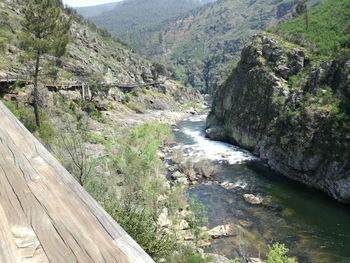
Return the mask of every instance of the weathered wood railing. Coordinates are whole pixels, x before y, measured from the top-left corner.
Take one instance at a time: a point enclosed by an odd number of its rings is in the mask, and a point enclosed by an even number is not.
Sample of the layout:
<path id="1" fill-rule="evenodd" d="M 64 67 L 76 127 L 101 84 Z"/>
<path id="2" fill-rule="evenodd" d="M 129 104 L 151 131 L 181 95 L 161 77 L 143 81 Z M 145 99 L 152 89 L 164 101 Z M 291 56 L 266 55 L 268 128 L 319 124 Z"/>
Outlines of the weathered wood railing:
<path id="1" fill-rule="evenodd" d="M 77 182 L 67 171 L 22 124 L 18 121 L 0 101 L 0 262 L 12 263 L 16 262 L 53 262 L 57 263 L 86 262 L 129 262 L 154 262 L 141 248 L 104 210 Z"/>

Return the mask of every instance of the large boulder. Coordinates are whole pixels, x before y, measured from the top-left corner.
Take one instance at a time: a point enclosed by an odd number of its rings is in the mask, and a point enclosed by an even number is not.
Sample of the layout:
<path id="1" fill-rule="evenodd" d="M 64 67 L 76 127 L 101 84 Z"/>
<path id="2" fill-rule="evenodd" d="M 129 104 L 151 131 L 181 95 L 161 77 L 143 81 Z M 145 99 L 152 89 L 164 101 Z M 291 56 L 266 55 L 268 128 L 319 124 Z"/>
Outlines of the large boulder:
<path id="1" fill-rule="evenodd" d="M 256 196 L 252 194 L 244 194 L 243 196 L 246 202 L 247 202 L 253 205 L 258 205 L 262 203 L 263 202 L 263 198 L 259 196 Z"/>
<path id="2" fill-rule="evenodd" d="M 211 237 L 215 239 L 225 237 L 238 235 L 238 231 L 234 224 L 228 224 L 226 225 L 220 225 L 209 230 L 208 233 Z"/>

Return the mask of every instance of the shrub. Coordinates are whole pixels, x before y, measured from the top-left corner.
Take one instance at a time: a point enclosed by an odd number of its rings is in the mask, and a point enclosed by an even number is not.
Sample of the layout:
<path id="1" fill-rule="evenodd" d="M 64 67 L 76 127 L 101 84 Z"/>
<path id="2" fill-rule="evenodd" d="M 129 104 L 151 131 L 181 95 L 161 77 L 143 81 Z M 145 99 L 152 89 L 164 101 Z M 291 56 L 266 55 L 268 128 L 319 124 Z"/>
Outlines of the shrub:
<path id="1" fill-rule="evenodd" d="M 153 64 L 152 73 L 154 77 L 157 77 L 159 75 L 165 76 L 167 75 L 167 71 L 166 67 L 163 64 L 155 62 Z"/>
<path id="2" fill-rule="evenodd" d="M 55 137 L 55 133 L 50 122 L 47 120 L 45 115 L 43 114 L 41 114 L 41 120 L 42 120 L 40 128 L 38 130 L 39 136 L 43 141 L 46 144 L 51 144 Z"/>
<path id="3" fill-rule="evenodd" d="M 125 105 L 130 102 L 130 96 L 131 95 L 127 94 L 122 98 L 121 102 L 123 102 L 121 103 Z"/>
<path id="4" fill-rule="evenodd" d="M 102 144 L 102 145 L 106 144 L 106 140 L 102 134 L 100 133 L 95 132 L 91 132 L 87 134 L 87 138 L 86 138 L 90 143 L 95 144 Z"/>
<path id="5" fill-rule="evenodd" d="M 167 262 L 172 263 L 206 263 L 211 262 L 211 257 L 207 257 L 200 253 L 193 250 L 192 248 L 188 247 L 182 247 L 181 249 L 170 258 L 169 258 Z"/>
<path id="6" fill-rule="evenodd" d="M 133 102 L 128 102 L 127 105 L 129 108 L 137 113 L 145 113 L 147 110 L 145 106 L 141 104 Z"/>
<path id="7" fill-rule="evenodd" d="M 33 133 L 37 131 L 38 127 L 36 125 L 34 112 L 31 108 L 27 107 L 22 107 L 17 109 L 16 117 L 18 118 L 29 131 Z"/>
<path id="8" fill-rule="evenodd" d="M 181 170 L 181 172 L 185 174 L 188 178 L 192 180 L 195 176 L 196 178 L 196 172 L 194 167 L 194 163 L 189 159 L 184 162 L 182 162 L 180 166 Z"/>
<path id="9" fill-rule="evenodd" d="M 208 224 L 207 207 L 198 201 L 194 199 L 190 199 L 190 208 L 192 212 L 192 215 L 187 218 L 186 221 L 189 222 L 190 227 L 193 232 L 195 238 L 194 239 L 196 246 L 198 246 L 199 240 L 203 238 L 207 238 L 204 234 L 202 228 Z"/>
<path id="10" fill-rule="evenodd" d="M 90 101 L 81 100 L 80 103 L 81 109 L 87 113 L 92 118 L 100 122 L 104 122 L 104 119 L 101 112 L 97 109 L 94 103 Z"/>
<path id="11" fill-rule="evenodd" d="M 169 207 L 170 214 L 176 214 L 179 210 L 183 210 L 186 209 L 187 203 L 187 201 L 184 194 L 185 189 L 183 185 L 179 183 L 175 183 L 172 188 L 169 194 L 168 201 L 169 199 L 168 205 L 168 209 Z"/>
<path id="12" fill-rule="evenodd" d="M 185 160 L 183 152 L 181 149 L 176 149 L 173 154 L 172 157 L 172 161 L 176 164 L 181 164 Z"/>
<path id="13" fill-rule="evenodd" d="M 16 106 L 10 101 L 3 101 L 3 103 L 16 117 L 17 111 Z"/>
<path id="14" fill-rule="evenodd" d="M 269 247 L 270 249 L 268 254 L 266 263 L 296 263 L 298 262 L 294 259 L 287 256 L 286 255 L 289 251 L 290 250 L 283 245 L 283 244 L 276 243 Z"/>
<path id="15" fill-rule="evenodd" d="M 215 165 L 213 163 L 206 159 L 202 160 L 201 160 L 194 165 L 195 171 L 201 175 L 202 176 L 206 178 L 209 178 L 216 174 L 217 169 Z"/>
<path id="16" fill-rule="evenodd" d="M 156 223 L 157 214 L 151 213 L 141 206 L 134 206 L 126 200 L 120 204 L 118 206 L 115 201 L 104 201 L 104 206 L 106 210 L 123 228 L 137 243 L 141 245 L 144 250 L 157 262 L 170 256 L 176 248 L 176 241 L 174 236 L 157 227 Z"/>
<path id="17" fill-rule="evenodd" d="M 125 175 L 125 195 L 126 195 L 136 201 L 140 198 L 146 202 L 144 203 L 155 203 L 154 199 L 155 197 L 154 191 L 161 192 L 163 187 L 161 187 L 159 182 L 155 182 L 163 164 L 158 156 L 158 150 L 161 145 L 172 139 L 172 134 L 169 126 L 158 122 L 150 122 L 134 127 L 130 132 L 127 137 L 123 137 L 119 148 L 113 161 L 118 171 Z M 158 189 L 155 189 L 155 185 L 158 185 Z"/>
<path id="18" fill-rule="evenodd" d="M 21 107 L 17 108 L 11 101 L 4 101 L 5 106 L 15 115 L 30 132 L 35 133 L 33 132 L 38 132 L 39 136 L 43 141 L 44 143 L 48 144 L 52 142 L 55 136 L 55 132 L 54 131 L 47 115 L 44 111 L 40 111 L 40 112 L 41 125 L 39 129 L 36 125 L 34 112 L 32 108 L 30 107 Z"/>
<path id="19" fill-rule="evenodd" d="M 102 74 L 94 74 L 89 81 L 89 85 L 91 92 L 92 96 L 91 99 L 92 101 L 94 97 L 100 95 L 104 95 L 104 96 L 108 95 L 108 93 L 111 87 L 107 84 L 105 82 Z"/>

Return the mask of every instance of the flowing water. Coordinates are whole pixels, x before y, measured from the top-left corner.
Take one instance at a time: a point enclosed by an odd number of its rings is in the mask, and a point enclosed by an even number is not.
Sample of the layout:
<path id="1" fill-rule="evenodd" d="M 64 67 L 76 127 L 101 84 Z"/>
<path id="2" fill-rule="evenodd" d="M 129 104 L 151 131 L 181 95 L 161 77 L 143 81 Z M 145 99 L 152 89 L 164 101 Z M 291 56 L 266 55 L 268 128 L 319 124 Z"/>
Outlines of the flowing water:
<path id="1" fill-rule="evenodd" d="M 227 190 L 216 184 L 202 184 L 191 187 L 188 191 L 189 196 L 194 197 L 208 207 L 209 227 L 232 223 L 237 225 L 239 230 L 236 236 L 214 240 L 212 244 L 206 251 L 228 256 L 232 258 L 240 254 L 252 257 L 263 256 L 267 250 L 267 245 L 277 242 L 284 243 L 290 250 L 290 254 L 297 257 L 299 262 L 336 263 L 350 263 L 350 208 L 334 201 L 324 194 L 281 176 L 271 170 L 261 161 L 246 151 L 231 145 L 206 139 L 204 135 L 205 121 L 205 116 L 190 118 L 179 123 L 178 128 L 175 132 L 176 139 L 189 158 L 200 159 L 206 158 L 218 163 L 219 168 L 215 179 L 220 182 L 233 182 L 237 187 L 232 190 Z M 265 201 L 263 205 L 251 205 L 244 200 L 243 195 L 248 193 L 263 196 Z"/>

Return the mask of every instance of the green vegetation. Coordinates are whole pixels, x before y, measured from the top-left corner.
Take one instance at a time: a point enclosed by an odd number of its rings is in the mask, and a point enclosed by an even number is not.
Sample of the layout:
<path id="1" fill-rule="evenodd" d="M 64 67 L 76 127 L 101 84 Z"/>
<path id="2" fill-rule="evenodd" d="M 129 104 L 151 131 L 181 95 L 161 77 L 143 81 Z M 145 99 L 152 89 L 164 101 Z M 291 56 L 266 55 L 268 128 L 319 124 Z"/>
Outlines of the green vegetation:
<path id="1" fill-rule="evenodd" d="M 277 0 L 236 1 L 224 0 L 209 4 L 214 1 L 200 1 L 158 0 L 154 1 L 134 0 L 119 4 L 117 8 L 92 18 L 94 22 L 120 37 L 141 53 L 155 61 L 168 65 L 170 75 L 185 85 L 191 86 L 206 93 L 213 93 L 230 72 L 232 60 L 237 60 L 241 50 L 251 36 L 270 26 L 275 24 L 293 11 L 296 4 L 289 0 Z M 275 12 L 270 12 L 277 9 L 277 17 Z M 144 10 L 149 10 L 145 15 Z"/>
<path id="2" fill-rule="evenodd" d="M 350 2 L 347 0 L 326 0 L 322 4 L 310 9 L 308 17 L 309 23 L 308 21 L 309 26 L 307 28 L 305 25 L 304 17 L 300 17 L 288 22 L 280 24 L 271 30 L 291 41 L 305 46 L 312 50 L 314 55 L 317 57 L 324 58 L 334 57 L 345 48 L 350 48 L 350 26 L 349 22 L 350 12 Z"/>
<path id="3" fill-rule="evenodd" d="M 93 172 L 93 163 L 91 159 L 87 153 L 84 143 L 87 135 L 87 129 L 86 125 L 82 121 L 78 122 L 76 126 L 72 125 L 67 117 L 64 128 L 60 132 L 60 138 L 58 143 L 63 151 L 63 155 L 65 152 L 68 156 L 68 158 L 63 158 L 65 161 L 65 165 L 70 172 L 70 173 L 74 175 L 80 184 L 80 185 L 84 186 L 85 182 L 86 182 Z"/>
<path id="4" fill-rule="evenodd" d="M 104 79 L 102 74 L 98 74 L 96 73 L 90 78 L 89 82 L 89 86 L 91 91 L 91 95 L 92 95 L 90 99 L 91 101 L 95 98 L 94 97 L 99 95 L 103 96 L 103 97 L 107 95 L 111 87 L 108 85 L 104 83 Z"/>
<path id="5" fill-rule="evenodd" d="M 350 57 L 350 26 L 349 22 L 350 12 L 350 2 L 345 0 L 328 0 L 310 9 L 308 17 L 308 28 L 304 24 L 304 17 L 299 17 L 291 21 L 279 25 L 271 30 L 290 41 L 303 45 L 308 49 L 313 63 L 297 74 L 290 77 L 288 81 L 289 87 L 292 91 L 304 91 L 304 96 L 298 105 L 288 105 L 284 107 L 280 115 L 279 136 L 296 145 L 312 145 L 317 129 L 321 130 L 323 134 L 319 134 L 317 143 L 327 156 L 332 158 L 349 152 L 349 142 L 344 134 L 349 134 L 350 128 L 349 93 L 350 85 L 345 76 L 350 73 L 346 66 L 346 62 Z M 318 84 L 309 84 L 313 77 L 311 72 L 315 70 L 328 70 L 328 78 L 320 79 Z M 326 68 L 319 60 L 333 60 L 331 70 Z M 311 126 L 317 120 L 319 128 Z M 295 129 L 294 133 L 287 132 Z"/>
<path id="6" fill-rule="evenodd" d="M 165 206 L 169 212 L 169 217 L 175 225 L 177 223 L 179 211 L 186 209 L 187 203 L 184 197 L 184 189 L 182 185 L 175 185 L 170 190 L 166 187 L 162 162 L 158 156 L 158 149 L 172 140 L 172 133 L 169 126 L 158 122 L 150 122 L 135 127 L 130 130 L 122 130 L 119 136 L 108 140 L 100 133 L 87 133 L 87 140 L 94 143 L 100 143 L 106 147 L 110 161 L 101 158 L 98 162 L 110 163 L 109 169 L 118 172 L 116 177 L 105 177 L 94 173 L 84 180 L 84 186 L 104 207 L 107 211 L 145 250 L 154 259 L 158 262 L 165 258 L 167 262 L 186 262 L 203 263 L 208 262 L 206 258 L 191 248 L 187 247 L 176 248 L 179 246 L 175 230 L 161 228 L 157 223 L 160 214 Z M 202 205 L 196 202 L 192 202 L 193 213 L 187 219 L 190 223 L 191 229 L 199 241 L 202 237 L 201 227 L 207 223 L 206 212 Z M 160 195 L 166 197 L 163 202 L 159 200 Z M 121 185 L 118 189 L 117 185 Z"/>
<path id="7" fill-rule="evenodd" d="M 192 215 L 186 220 L 188 221 L 194 235 L 194 241 L 197 247 L 198 245 L 200 240 L 203 239 L 208 239 L 208 238 L 204 233 L 202 229 L 208 224 L 207 209 L 208 208 L 201 203 L 193 199 L 190 202 L 190 206 L 192 213 Z"/>
<path id="8" fill-rule="evenodd" d="M 211 262 L 211 257 L 205 256 L 204 256 L 200 253 L 195 251 L 192 249 L 188 247 L 181 247 L 179 248 L 178 249 L 178 253 L 176 253 L 166 262 L 171 263 L 207 263 Z"/>
<path id="9" fill-rule="evenodd" d="M 287 256 L 286 255 L 289 251 L 290 250 L 283 245 L 284 244 L 274 243 L 270 249 L 270 250 L 267 256 L 267 260 L 266 263 L 296 263 L 298 262 L 294 259 Z"/>
<path id="10" fill-rule="evenodd" d="M 41 65 L 41 59 L 45 54 L 49 54 L 53 56 L 60 57 L 65 53 L 67 45 L 69 41 L 68 33 L 70 28 L 70 21 L 62 21 L 61 16 L 61 9 L 58 8 L 56 0 L 48 0 L 44 1 L 36 0 L 26 0 L 24 8 L 24 18 L 22 26 L 22 30 L 19 35 L 20 45 L 26 51 L 27 59 L 35 61 L 33 80 L 34 78 L 34 92 L 33 101 L 36 126 L 40 127 L 39 100 L 38 79 L 39 73 L 39 69 Z"/>
<path id="11" fill-rule="evenodd" d="M 130 102 L 126 103 L 127 107 L 129 107 L 129 108 L 137 113 L 145 113 L 147 110 L 145 106 L 140 103 L 139 103 L 132 101 L 128 101 Z"/>
<path id="12" fill-rule="evenodd" d="M 0 52 L 3 53 L 6 49 L 9 42 L 10 42 L 11 36 L 6 30 L 0 29 Z"/>
<path id="13" fill-rule="evenodd" d="M 152 258 L 156 261 L 169 257 L 173 253 L 176 248 L 176 240 L 174 235 L 168 233 L 158 226 L 156 224 L 157 214 L 152 213 L 140 205 L 136 206 L 127 200 L 120 204 L 117 204 L 114 199 L 104 202 L 104 206 L 106 210 L 123 228 L 129 235 L 135 239 Z"/>
<path id="14" fill-rule="evenodd" d="M 53 142 L 55 135 L 55 133 L 52 127 L 52 124 L 49 119 L 47 115 L 43 110 L 39 112 L 42 122 L 40 127 L 37 126 L 35 122 L 35 118 L 32 107 L 28 106 L 24 106 L 18 107 L 16 105 L 9 101 L 4 101 L 5 106 L 15 115 L 30 132 L 34 133 L 38 133 L 39 136 L 45 144 L 49 144 Z"/>
<path id="15" fill-rule="evenodd" d="M 115 35 L 130 44 L 135 48 L 139 49 L 139 43 L 146 38 L 147 32 L 151 31 L 155 28 L 159 27 L 165 20 L 176 17 L 204 4 L 211 1 L 209 0 L 202 1 L 194 0 L 145 0 L 134 0 L 120 3 L 117 8 L 89 18 L 95 23 L 100 26 L 107 29 Z M 158 32 L 156 37 L 159 45 L 160 39 Z M 86 7 L 82 14 L 86 13 L 87 9 Z M 91 7 L 93 10 L 95 7 Z"/>
<path id="16" fill-rule="evenodd" d="M 176 243 L 175 235 L 164 230 L 156 224 L 159 216 L 161 207 L 157 200 L 160 194 L 167 195 L 167 190 L 164 185 L 164 180 L 160 173 L 162 169 L 162 163 L 157 154 L 159 147 L 173 138 L 170 128 L 166 125 L 156 122 L 152 122 L 137 126 L 129 131 L 123 131 L 124 136 L 117 138 L 112 143 L 106 140 L 101 134 L 90 133 L 86 136 L 88 140 L 95 143 L 103 143 L 111 154 L 112 165 L 109 169 L 117 170 L 122 176 L 122 189 L 118 195 L 115 191 L 116 183 L 113 178 L 98 178 L 97 174 L 93 174 L 82 180 L 83 184 L 95 198 L 101 202 L 106 209 L 141 246 L 156 260 L 169 257 L 175 249 Z M 173 212 L 178 211 L 178 208 L 174 208 Z"/>
<path id="17" fill-rule="evenodd" d="M 103 116 L 101 112 L 97 109 L 95 103 L 91 101 L 81 100 L 79 100 L 77 105 L 84 111 L 92 118 L 102 123 L 105 121 Z M 73 104 L 71 104 L 72 110 L 75 110 L 75 105 Z"/>

